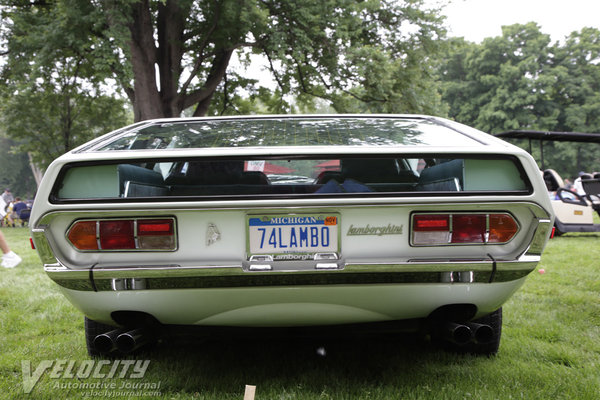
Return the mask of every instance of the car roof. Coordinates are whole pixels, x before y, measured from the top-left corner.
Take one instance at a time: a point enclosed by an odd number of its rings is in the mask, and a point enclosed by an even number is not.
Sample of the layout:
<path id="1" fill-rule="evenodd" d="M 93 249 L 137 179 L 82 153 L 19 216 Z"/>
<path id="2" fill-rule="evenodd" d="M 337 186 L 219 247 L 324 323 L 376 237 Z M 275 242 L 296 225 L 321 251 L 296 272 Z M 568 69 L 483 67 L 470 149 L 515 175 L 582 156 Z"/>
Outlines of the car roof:
<path id="1" fill-rule="evenodd" d="M 150 142 L 157 137 L 164 142 L 155 150 L 168 150 L 178 148 L 213 148 L 321 146 L 382 147 L 428 146 L 449 147 L 479 147 L 487 145 L 505 143 L 490 135 L 464 125 L 442 118 L 420 115 L 359 114 L 353 115 L 328 114 L 326 115 L 271 115 L 189 118 L 174 118 L 143 121 L 112 132 L 75 149 L 74 153 L 120 150 L 132 150 L 139 149 L 131 145 L 138 135 L 145 135 L 146 142 Z M 152 147 L 144 147 L 139 150 L 148 150 Z M 186 136 L 186 140 L 179 140 Z"/>

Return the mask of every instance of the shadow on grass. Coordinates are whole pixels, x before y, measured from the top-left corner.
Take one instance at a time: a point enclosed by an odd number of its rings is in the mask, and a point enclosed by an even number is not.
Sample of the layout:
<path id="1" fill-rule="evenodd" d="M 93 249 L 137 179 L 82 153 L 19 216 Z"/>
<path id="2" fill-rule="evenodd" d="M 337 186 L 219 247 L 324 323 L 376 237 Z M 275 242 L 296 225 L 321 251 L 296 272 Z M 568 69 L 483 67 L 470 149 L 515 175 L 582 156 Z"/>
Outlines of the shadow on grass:
<path id="1" fill-rule="evenodd" d="M 201 339 L 189 337 L 164 341 L 154 347 L 150 353 L 140 354 L 137 358 L 147 357 L 153 360 L 152 367 L 149 372 L 173 390 L 189 392 L 199 391 L 226 394 L 239 392 L 240 387 L 249 384 L 260 386 L 263 392 L 280 393 L 297 389 L 303 392 L 309 391 L 316 395 L 324 389 L 337 393 L 347 393 L 348 388 L 356 388 L 356 382 L 365 382 L 369 386 L 376 384 L 394 384 L 399 379 L 410 383 L 415 366 L 422 365 L 425 360 L 439 360 L 439 354 L 445 353 L 416 334 L 398 334 L 394 336 L 372 335 L 353 338 L 301 338 L 271 337 L 267 339 L 228 336 L 220 338 Z"/>

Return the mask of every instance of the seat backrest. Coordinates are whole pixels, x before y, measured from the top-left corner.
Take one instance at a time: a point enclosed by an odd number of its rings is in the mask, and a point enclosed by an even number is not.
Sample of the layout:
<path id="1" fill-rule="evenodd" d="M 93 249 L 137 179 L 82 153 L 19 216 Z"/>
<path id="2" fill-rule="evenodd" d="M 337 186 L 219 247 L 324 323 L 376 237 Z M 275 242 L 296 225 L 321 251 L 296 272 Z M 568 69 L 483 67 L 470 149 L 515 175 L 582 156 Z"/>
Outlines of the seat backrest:
<path id="1" fill-rule="evenodd" d="M 270 183 L 269 179 L 263 172 L 259 171 L 246 171 L 241 174 L 240 184 L 259 185 L 269 185 Z"/>
<path id="2" fill-rule="evenodd" d="M 24 220 L 28 220 L 30 216 L 31 210 L 32 209 L 28 207 L 17 212 L 17 215 L 19 219 Z"/>
<path id="3" fill-rule="evenodd" d="M 455 190 L 457 180 L 459 185 L 458 190 L 464 186 L 464 161 L 461 159 L 455 159 L 450 161 L 445 162 L 426 168 L 422 170 L 419 179 L 419 186 L 423 188 L 431 187 L 430 184 L 434 183 L 443 182 L 443 187 L 452 188 L 451 192 Z"/>
<path id="4" fill-rule="evenodd" d="M 363 159 L 345 159 L 341 160 L 342 172 L 344 179 L 351 179 L 365 183 L 388 183 L 400 181 L 400 171 L 397 160 L 393 158 L 367 158 Z"/>
<path id="5" fill-rule="evenodd" d="M 557 191 L 559 188 L 564 187 L 564 182 L 557 172 L 552 169 L 547 169 L 543 171 L 543 178 L 548 191 Z"/>
<path id="6" fill-rule="evenodd" d="M 582 186 L 584 190 L 586 195 L 596 195 L 594 196 L 600 195 L 600 179 L 582 179 Z"/>
<path id="7" fill-rule="evenodd" d="M 163 184 L 163 179 L 161 173 L 153 170 L 134 165 L 126 164 L 120 164 L 117 168 L 117 172 L 119 180 L 120 195 L 124 195 L 127 182 L 135 182 L 144 184 L 159 185 Z"/>
<path id="8" fill-rule="evenodd" d="M 226 160 L 222 161 L 192 161 L 188 162 L 183 173 L 185 175 L 187 183 L 212 185 L 235 184 L 241 182 L 243 170 L 243 161 L 235 161 Z"/>

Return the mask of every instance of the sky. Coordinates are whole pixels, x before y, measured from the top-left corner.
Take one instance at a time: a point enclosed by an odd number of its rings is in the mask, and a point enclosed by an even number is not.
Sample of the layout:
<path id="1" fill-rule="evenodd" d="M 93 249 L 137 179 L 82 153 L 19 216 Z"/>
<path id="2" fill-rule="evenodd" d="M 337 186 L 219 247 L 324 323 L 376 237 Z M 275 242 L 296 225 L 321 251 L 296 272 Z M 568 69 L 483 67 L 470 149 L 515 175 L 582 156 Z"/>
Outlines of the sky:
<path id="1" fill-rule="evenodd" d="M 501 26 L 518 23 L 537 22 L 541 27 L 542 32 L 551 35 L 552 42 L 561 41 L 572 32 L 588 26 L 600 29 L 600 0 L 452 0 L 451 4 L 446 6 L 443 12 L 447 16 L 446 25 L 449 29 L 448 36 L 462 37 L 473 42 L 481 42 L 484 38 L 502 35 Z"/>

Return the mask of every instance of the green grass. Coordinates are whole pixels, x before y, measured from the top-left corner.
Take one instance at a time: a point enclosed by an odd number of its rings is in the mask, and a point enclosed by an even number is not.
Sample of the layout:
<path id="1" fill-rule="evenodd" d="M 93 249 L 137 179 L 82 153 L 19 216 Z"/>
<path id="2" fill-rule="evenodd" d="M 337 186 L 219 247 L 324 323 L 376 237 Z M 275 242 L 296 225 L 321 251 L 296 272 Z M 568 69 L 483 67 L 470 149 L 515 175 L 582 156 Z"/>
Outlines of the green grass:
<path id="1" fill-rule="evenodd" d="M 457 355 L 434 348 L 430 343 L 409 336 L 398 340 L 323 342 L 328 355 L 320 358 L 315 351 L 321 341 L 200 341 L 193 343 L 158 346 L 151 354 L 140 355 L 137 359 L 151 359 L 148 371 L 142 379 L 103 379 L 104 384 L 127 382 L 160 383 L 160 396 L 148 396 L 139 398 L 167 399 L 243 399 L 245 384 L 257 385 L 256 399 L 574 399 L 600 399 L 600 235 L 570 234 L 550 241 L 538 270 L 542 267 L 546 273 L 533 272 L 524 285 L 504 307 L 503 336 L 499 354 L 492 358 Z M 14 251 L 23 256 L 23 263 L 13 270 L 0 269 L 0 398 L 13 399 L 27 398 L 44 399 L 85 398 L 86 390 L 76 388 L 64 389 L 70 383 L 99 381 L 94 379 L 52 379 L 49 372 L 44 373 L 30 395 L 23 393 L 21 360 L 29 360 L 34 370 L 42 360 L 75 360 L 77 364 L 89 359 L 85 350 L 82 315 L 61 295 L 57 287 L 45 276 L 37 256 L 29 247 L 27 229 L 2 229 Z"/>

